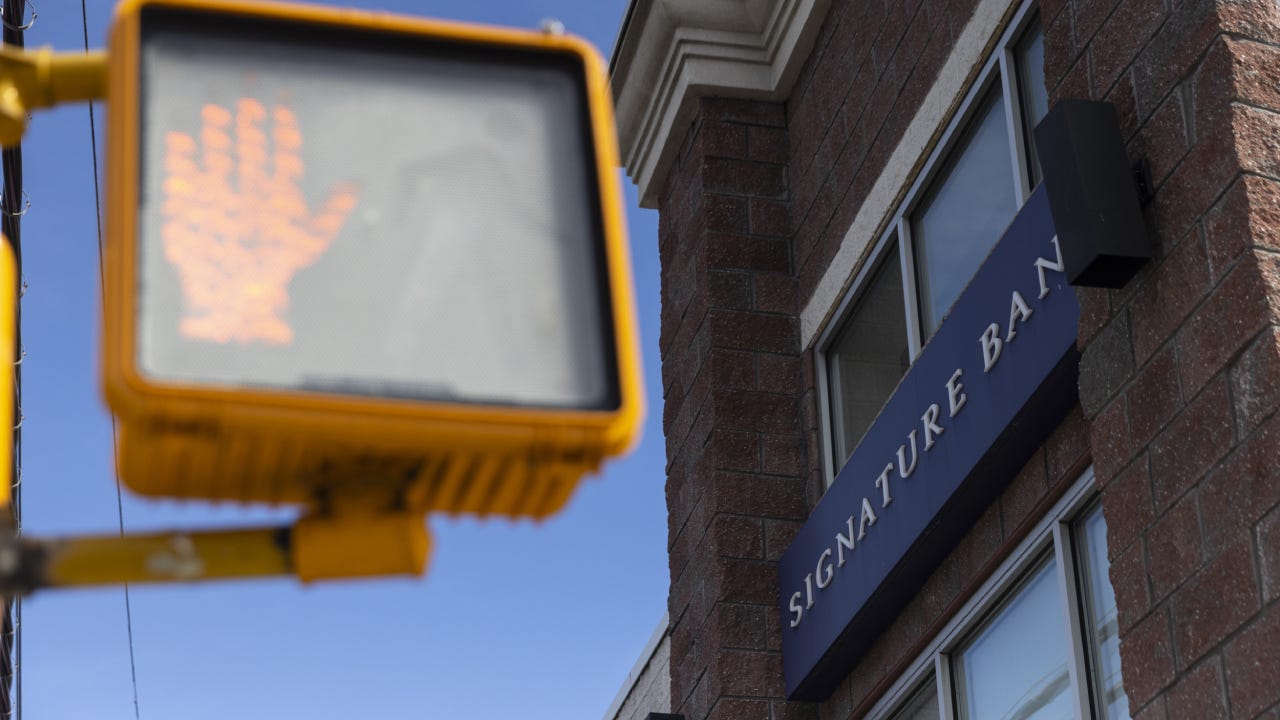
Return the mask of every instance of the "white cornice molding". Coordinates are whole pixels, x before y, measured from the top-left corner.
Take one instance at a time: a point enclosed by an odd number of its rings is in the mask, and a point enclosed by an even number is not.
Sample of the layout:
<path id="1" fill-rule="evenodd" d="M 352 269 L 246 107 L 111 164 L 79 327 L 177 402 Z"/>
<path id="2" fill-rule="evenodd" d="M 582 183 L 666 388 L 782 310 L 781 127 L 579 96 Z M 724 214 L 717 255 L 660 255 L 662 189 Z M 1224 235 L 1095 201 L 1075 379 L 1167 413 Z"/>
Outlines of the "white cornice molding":
<path id="1" fill-rule="evenodd" d="M 785 99 L 808 54 L 829 8 L 830 0 L 633 0 L 610 62 L 623 164 L 638 187 L 642 207 L 656 207 L 656 198 L 695 111 L 697 99 L 708 96 L 771 100 Z"/>

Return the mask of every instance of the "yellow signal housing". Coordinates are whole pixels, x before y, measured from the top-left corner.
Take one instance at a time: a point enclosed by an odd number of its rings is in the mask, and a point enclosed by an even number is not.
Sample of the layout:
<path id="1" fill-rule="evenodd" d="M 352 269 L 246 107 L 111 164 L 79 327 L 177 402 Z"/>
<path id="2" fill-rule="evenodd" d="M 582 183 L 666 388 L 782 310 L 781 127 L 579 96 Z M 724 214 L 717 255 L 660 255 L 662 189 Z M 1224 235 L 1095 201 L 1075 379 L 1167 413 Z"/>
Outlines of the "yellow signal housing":
<path id="1" fill-rule="evenodd" d="M 635 303 L 621 201 L 614 122 L 605 69 L 595 49 L 575 37 L 343 10 L 249 2 L 127 0 L 117 10 L 109 51 L 107 264 L 103 372 L 107 402 L 120 421 L 119 470 L 130 489 L 152 496 L 366 508 L 369 513 L 434 511 L 543 517 L 563 506 L 583 475 L 636 442 L 642 411 Z"/>

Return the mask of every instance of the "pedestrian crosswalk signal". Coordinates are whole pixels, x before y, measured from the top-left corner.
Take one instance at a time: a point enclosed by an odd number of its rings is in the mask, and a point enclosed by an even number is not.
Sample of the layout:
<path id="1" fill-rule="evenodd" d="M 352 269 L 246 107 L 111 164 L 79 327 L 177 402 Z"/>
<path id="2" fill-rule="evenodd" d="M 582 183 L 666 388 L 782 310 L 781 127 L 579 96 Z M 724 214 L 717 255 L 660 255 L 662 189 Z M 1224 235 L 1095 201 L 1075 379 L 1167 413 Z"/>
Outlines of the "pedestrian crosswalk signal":
<path id="1" fill-rule="evenodd" d="M 541 517 L 562 506 L 582 475 L 634 443 L 641 413 L 635 313 L 617 174 L 617 152 L 605 72 L 595 50 L 573 37 L 316 8 L 200 0 L 127 0 L 118 11 L 109 52 L 108 258 L 104 374 L 108 402 L 121 421 L 120 470 L 123 481 L 138 492 L 157 496 L 318 505 L 374 498 L 402 509 Z"/>

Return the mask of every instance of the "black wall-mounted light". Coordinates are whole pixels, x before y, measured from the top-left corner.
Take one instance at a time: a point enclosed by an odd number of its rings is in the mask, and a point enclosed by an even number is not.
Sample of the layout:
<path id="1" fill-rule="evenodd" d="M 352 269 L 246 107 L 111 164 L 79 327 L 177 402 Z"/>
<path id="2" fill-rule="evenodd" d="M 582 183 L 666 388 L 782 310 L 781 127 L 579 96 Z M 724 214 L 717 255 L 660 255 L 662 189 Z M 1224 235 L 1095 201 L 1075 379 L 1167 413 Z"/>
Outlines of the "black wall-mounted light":
<path id="1" fill-rule="evenodd" d="M 1034 130 L 1039 160 L 1068 280 L 1074 286 L 1122 288 L 1152 256 L 1141 209 L 1142 190 L 1124 148 L 1116 111 L 1110 103 L 1081 100 L 1059 100 Z"/>

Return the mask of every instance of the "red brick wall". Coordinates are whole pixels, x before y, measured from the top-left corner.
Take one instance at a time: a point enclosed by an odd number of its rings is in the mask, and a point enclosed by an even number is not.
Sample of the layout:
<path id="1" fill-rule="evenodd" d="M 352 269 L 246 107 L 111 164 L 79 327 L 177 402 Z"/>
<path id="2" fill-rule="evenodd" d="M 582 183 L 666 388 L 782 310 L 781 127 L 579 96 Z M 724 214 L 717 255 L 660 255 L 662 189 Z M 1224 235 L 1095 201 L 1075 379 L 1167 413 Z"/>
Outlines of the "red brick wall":
<path id="1" fill-rule="evenodd" d="M 1124 290 L 1081 290 L 1081 401 L 1090 425 L 1119 611 L 1124 683 L 1135 718 L 1253 718 L 1280 703 L 1280 509 L 1280 329 L 1280 48 L 1280 7 L 1271 0 L 1045 0 L 1046 76 L 1052 100 L 1070 97 L 1105 99 L 1117 105 L 1131 155 L 1149 158 L 1157 191 L 1145 214 L 1157 257 Z"/>
<path id="2" fill-rule="evenodd" d="M 660 198 L 660 255 L 662 266 L 662 354 L 668 472 L 672 706 L 687 719 L 764 717 L 813 718 L 812 711 L 788 709 L 784 702 L 776 594 L 776 562 L 807 513 L 804 488 L 806 466 L 799 400 L 801 378 L 795 284 L 788 233 L 788 185 L 786 115 L 781 104 L 705 100 Z"/>

